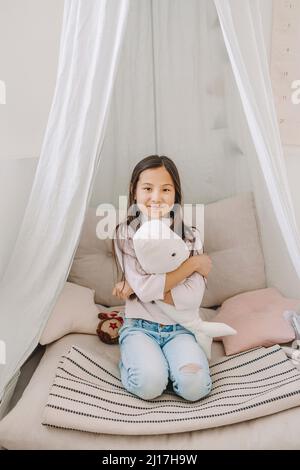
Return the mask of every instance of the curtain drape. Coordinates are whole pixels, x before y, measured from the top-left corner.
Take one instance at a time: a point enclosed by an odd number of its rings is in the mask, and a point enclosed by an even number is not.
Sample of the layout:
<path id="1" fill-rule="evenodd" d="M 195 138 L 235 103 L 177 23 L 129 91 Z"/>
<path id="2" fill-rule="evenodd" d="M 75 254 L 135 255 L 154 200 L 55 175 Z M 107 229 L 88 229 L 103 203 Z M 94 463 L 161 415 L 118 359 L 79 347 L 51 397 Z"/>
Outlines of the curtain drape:
<path id="1" fill-rule="evenodd" d="M 219 17 L 225 41 L 246 117 L 266 186 L 281 233 L 295 270 L 300 281 L 300 236 L 296 221 L 288 183 L 286 168 L 284 160 L 275 110 L 267 56 L 265 48 L 260 10 L 258 0 L 243 0 L 243 5 L 241 9 L 239 0 L 214 0 Z"/>
<path id="2" fill-rule="evenodd" d="M 146 155 L 157 153 L 171 157 L 179 168 L 185 203 L 206 203 L 234 195 L 239 192 L 251 190 L 251 181 L 245 157 L 238 142 L 240 132 L 235 132 L 239 120 L 236 105 L 240 106 L 239 95 L 233 75 L 214 3 L 210 0 L 131 0 L 126 35 L 112 100 L 111 110 L 103 150 L 103 163 L 97 177 L 92 197 L 93 206 L 108 201 L 117 205 L 119 194 L 127 195 L 129 178 L 135 164 Z"/>
<path id="3" fill-rule="evenodd" d="M 6 343 L 6 365 L 0 365 L 0 393 L 2 398 L 6 386 L 38 342 L 42 330 L 66 279 L 75 252 L 101 153 L 106 126 L 110 101 L 127 20 L 129 0 L 65 0 L 64 14 L 59 57 L 56 87 L 33 186 L 20 231 L 0 288 L 0 339 Z"/>

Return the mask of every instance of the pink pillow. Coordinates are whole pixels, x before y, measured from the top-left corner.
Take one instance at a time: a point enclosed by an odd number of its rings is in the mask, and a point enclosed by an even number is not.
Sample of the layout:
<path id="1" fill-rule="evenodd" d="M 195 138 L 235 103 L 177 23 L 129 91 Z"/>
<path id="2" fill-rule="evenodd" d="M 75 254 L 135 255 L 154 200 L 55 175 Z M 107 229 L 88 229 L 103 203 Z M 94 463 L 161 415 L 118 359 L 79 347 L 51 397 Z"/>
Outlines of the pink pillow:
<path id="1" fill-rule="evenodd" d="M 219 338 L 223 342 L 226 355 L 230 355 L 253 348 L 261 346 L 268 347 L 280 343 L 286 343 L 295 339 L 295 332 L 289 322 L 284 319 L 283 314 L 284 310 L 297 310 L 300 305 L 300 300 L 284 298 L 275 288 L 267 288 L 244 293 L 235 296 L 227 300 L 223 303 L 213 321 L 226 323 L 238 331 L 236 335 Z"/>

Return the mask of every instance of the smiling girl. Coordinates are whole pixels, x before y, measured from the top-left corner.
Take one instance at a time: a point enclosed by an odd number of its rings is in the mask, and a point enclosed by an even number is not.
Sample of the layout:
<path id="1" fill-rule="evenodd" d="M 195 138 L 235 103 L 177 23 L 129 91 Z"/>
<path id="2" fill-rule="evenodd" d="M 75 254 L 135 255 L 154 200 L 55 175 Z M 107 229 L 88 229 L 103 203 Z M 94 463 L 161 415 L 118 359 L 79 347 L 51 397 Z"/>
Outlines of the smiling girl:
<path id="1" fill-rule="evenodd" d="M 198 254 L 197 247 L 202 246 L 197 231 L 185 225 L 182 219 L 182 195 L 179 173 L 173 161 L 168 156 L 147 156 L 135 166 L 130 181 L 127 220 L 116 227 L 114 242 L 114 254 L 118 259 L 123 272 L 123 281 L 117 283 L 113 290 L 113 294 L 122 299 L 126 299 L 124 324 L 120 331 L 120 347 L 121 357 L 119 365 L 122 383 L 127 390 L 143 399 L 152 399 L 162 394 L 170 380 L 176 394 L 190 401 L 200 400 L 211 391 L 211 381 L 207 359 L 202 349 L 197 343 L 193 334 L 182 326 L 173 322 L 159 307 L 154 301 L 161 300 L 180 309 L 199 308 L 201 303 L 203 292 L 203 276 L 206 278 L 211 268 L 211 259 L 206 255 Z M 163 217 L 170 226 L 187 244 L 191 252 L 190 257 L 172 272 L 161 274 L 148 274 L 144 272 L 135 255 L 132 238 L 136 230 L 148 219 Z"/>

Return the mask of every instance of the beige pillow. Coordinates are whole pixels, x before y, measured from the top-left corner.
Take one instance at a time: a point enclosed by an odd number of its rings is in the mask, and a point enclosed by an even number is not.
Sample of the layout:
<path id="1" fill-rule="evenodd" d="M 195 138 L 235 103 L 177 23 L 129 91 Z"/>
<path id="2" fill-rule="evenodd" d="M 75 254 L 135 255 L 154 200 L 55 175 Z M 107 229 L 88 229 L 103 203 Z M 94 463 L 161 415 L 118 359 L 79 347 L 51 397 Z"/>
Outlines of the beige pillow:
<path id="1" fill-rule="evenodd" d="M 300 305 L 300 300 L 285 298 L 274 288 L 267 288 L 241 294 L 225 301 L 212 321 L 227 323 L 237 331 L 236 335 L 220 338 L 223 342 L 226 355 L 233 354 L 260 346 L 269 347 L 275 344 L 287 343 L 291 341 L 295 338 L 295 332 L 289 322 L 285 320 L 283 314 L 285 310 L 296 310 Z"/>
<path id="2" fill-rule="evenodd" d="M 101 240 L 97 237 L 96 232 L 97 225 L 102 218 L 96 215 L 96 209 L 88 209 L 82 229 L 80 241 L 73 262 L 69 275 L 68 280 L 72 282 L 95 290 L 95 302 L 107 306 L 115 306 L 126 303 L 112 295 L 113 286 L 121 279 L 121 271 L 117 272 L 116 266 L 113 260 L 112 249 L 112 239 Z"/>
<path id="3" fill-rule="evenodd" d="M 260 243 L 253 198 L 251 193 L 242 193 L 234 197 L 207 204 L 204 211 L 204 227 L 205 231 L 204 244 L 204 251 L 212 258 L 212 269 L 208 277 L 207 288 L 201 306 L 206 307 L 219 306 L 227 299 L 240 293 L 266 287 L 263 255 Z"/>
<path id="4" fill-rule="evenodd" d="M 66 283 L 49 318 L 40 340 L 40 344 L 44 345 L 52 342 L 70 333 L 77 333 L 96 334 L 96 329 L 99 322 L 98 315 L 99 311 L 105 311 L 110 310 L 101 305 L 95 305 L 94 300 L 95 291 L 66 281 Z"/>
<path id="5" fill-rule="evenodd" d="M 257 227 L 253 197 L 251 193 L 243 193 L 233 197 L 205 205 L 204 212 L 204 251 L 212 257 L 213 267 L 208 279 L 208 288 L 205 292 L 202 307 L 212 307 L 221 305 L 225 300 L 239 293 L 266 287 L 263 257 Z M 96 237 L 96 227 L 100 219 L 95 209 L 90 208 L 87 212 L 83 227 L 80 242 L 69 275 L 69 281 L 94 289 L 96 303 L 108 306 L 120 305 L 120 300 L 111 294 L 114 285 L 121 277 L 117 272 L 112 256 L 112 239 L 101 240 Z M 191 222 L 195 224 L 193 216 Z"/>

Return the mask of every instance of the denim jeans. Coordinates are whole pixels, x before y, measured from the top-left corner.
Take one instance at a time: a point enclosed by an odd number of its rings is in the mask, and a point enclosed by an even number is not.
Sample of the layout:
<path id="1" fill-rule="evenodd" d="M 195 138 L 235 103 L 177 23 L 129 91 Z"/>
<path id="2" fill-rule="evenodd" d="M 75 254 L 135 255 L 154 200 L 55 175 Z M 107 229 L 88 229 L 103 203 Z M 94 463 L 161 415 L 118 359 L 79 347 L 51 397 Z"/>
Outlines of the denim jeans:
<path id="1" fill-rule="evenodd" d="M 143 399 L 152 399 L 161 395 L 171 380 L 174 392 L 187 400 L 194 401 L 201 399 L 211 391 L 211 380 L 207 358 L 195 339 L 194 335 L 182 326 L 178 324 L 174 325 L 164 325 L 140 319 L 126 319 L 120 330 L 119 338 L 121 357 L 119 365 L 122 383 L 127 390 Z"/>

